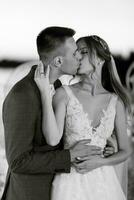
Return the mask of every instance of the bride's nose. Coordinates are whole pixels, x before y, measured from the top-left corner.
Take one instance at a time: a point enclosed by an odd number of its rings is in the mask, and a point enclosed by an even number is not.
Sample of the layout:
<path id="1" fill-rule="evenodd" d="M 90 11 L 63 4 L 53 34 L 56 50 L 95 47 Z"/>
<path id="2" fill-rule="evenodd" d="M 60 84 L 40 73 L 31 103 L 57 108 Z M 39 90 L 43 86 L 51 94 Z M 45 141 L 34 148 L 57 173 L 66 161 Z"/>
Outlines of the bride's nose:
<path id="1" fill-rule="evenodd" d="M 81 61 L 82 57 L 81 53 L 78 51 L 77 52 L 76 58 L 80 61 Z"/>

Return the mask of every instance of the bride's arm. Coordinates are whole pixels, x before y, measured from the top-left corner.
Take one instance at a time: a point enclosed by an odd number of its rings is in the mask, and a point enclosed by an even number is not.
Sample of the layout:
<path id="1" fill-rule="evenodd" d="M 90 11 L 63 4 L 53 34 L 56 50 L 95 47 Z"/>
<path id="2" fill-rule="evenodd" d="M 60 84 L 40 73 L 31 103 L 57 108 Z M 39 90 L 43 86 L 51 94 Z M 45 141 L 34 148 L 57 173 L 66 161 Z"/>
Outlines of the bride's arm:
<path id="1" fill-rule="evenodd" d="M 126 160 L 131 154 L 131 144 L 130 146 L 127 134 L 127 116 L 123 103 L 119 100 L 118 99 L 117 105 L 117 109 L 115 121 L 115 132 L 117 137 L 118 147 L 118 152 L 107 158 L 105 158 L 105 164 L 108 165 L 114 165 L 122 162 Z"/>
<path id="2" fill-rule="evenodd" d="M 41 92 L 42 106 L 42 114 L 43 112 L 42 119 L 42 126 L 44 137 L 45 137 L 48 144 L 52 146 L 53 146 L 57 145 L 60 141 L 63 134 L 64 124 L 65 114 L 66 110 L 65 101 L 65 97 L 64 92 L 62 88 L 60 88 L 56 93 L 53 98 L 53 106 L 55 107 L 52 107 L 52 103 L 48 96 L 43 91 Z M 54 112 L 55 110 L 55 114 Z"/>
<path id="3" fill-rule="evenodd" d="M 35 76 L 34 79 L 40 91 L 41 96 L 42 108 L 42 128 L 43 134 L 46 140 L 47 144 L 52 145 L 50 146 L 55 146 L 59 143 L 62 136 L 63 135 L 64 121 L 66 109 L 64 101 L 65 97 L 64 93 L 65 95 L 64 89 L 59 89 L 57 93 L 55 94 L 53 102 L 56 110 L 57 115 L 55 119 L 55 116 L 54 111 L 52 105 L 52 98 L 50 93 L 49 72 L 49 67 L 48 67 L 45 75 L 44 72 L 43 66 L 38 66 L 35 72 Z M 56 118 L 58 119 L 56 122 Z"/>

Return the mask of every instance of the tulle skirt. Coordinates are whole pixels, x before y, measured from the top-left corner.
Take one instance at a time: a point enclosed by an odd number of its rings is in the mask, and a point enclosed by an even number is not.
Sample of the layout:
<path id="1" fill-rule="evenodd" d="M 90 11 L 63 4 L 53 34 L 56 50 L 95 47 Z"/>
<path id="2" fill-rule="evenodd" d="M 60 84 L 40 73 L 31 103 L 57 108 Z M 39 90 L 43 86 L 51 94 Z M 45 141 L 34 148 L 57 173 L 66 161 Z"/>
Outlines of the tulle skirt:
<path id="1" fill-rule="evenodd" d="M 126 200 L 126 198 L 124 194 L 115 172 L 114 167 L 110 166 L 103 166 L 105 167 L 98 168 L 89 172 L 85 174 L 81 174 L 77 173 L 75 169 L 71 167 L 71 173 L 67 174 L 64 173 L 58 174 L 55 177 L 52 186 L 52 195 L 51 200 L 102 200 Z"/>

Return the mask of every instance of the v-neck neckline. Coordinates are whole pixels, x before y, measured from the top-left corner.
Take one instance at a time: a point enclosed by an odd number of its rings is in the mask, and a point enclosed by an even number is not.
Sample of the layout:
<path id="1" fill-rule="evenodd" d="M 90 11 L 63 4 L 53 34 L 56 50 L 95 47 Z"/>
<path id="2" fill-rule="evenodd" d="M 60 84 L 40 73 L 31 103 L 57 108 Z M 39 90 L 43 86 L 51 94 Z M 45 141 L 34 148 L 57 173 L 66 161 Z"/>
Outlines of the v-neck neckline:
<path id="1" fill-rule="evenodd" d="M 91 128 L 92 128 L 92 130 L 96 131 L 101 125 L 102 121 L 106 114 L 106 113 L 108 110 L 112 97 L 112 94 L 109 98 L 109 101 L 108 101 L 106 109 L 102 109 L 101 112 L 100 112 L 97 114 L 103 113 L 98 121 L 99 121 L 98 125 L 94 126 L 93 125 L 93 120 L 91 119 L 90 118 L 88 113 L 84 110 L 84 106 L 82 104 L 76 96 L 71 88 L 69 87 L 70 90 L 74 98 L 80 106 L 82 110 L 83 113 L 87 119 Z"/>

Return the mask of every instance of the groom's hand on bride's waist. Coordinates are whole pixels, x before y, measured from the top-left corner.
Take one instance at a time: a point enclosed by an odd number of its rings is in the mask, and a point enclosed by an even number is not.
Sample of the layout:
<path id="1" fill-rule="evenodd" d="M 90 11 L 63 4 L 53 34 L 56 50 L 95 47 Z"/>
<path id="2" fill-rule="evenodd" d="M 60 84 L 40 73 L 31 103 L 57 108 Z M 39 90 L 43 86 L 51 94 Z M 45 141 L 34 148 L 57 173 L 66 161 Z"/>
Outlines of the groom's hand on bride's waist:
<path id="1" fill-rule="evenodd" d="M 87 173 L 91 171 L 104 165 L 105 165 L 105 159 L 103 158 L 99 155 L 93 155 L 95 156 L 91 156 L 90 159 L 85 160 L 81 161 L 83 162 L 73 163 L 73 166 L 78 173 L 83 174 Z"/>
<path id="2" fill-rule="evenodd" d="M 79 141 L 72 146 L 70 150 L 71 162 L 77 162 L 81 160 L 81 158 L 89 156 L 88 157 L 95 155 L 100 155 L 102 154 L 102 150 L 101 148 L 96 146 L 90 145 L 91 140 L 86 140 L 88 139 Z"/>
<path id="3" fill-rule="evenodd" d="M 111 137 L 107 140 L 106 148 L 105 146 L 103 153 L 104 157 L 108 157 L 112 155 L 118 151 L 117 149 L 118 147 L 117 146 L 117 142 L 115 138 L 113 137 L 115 136 Z"/>

